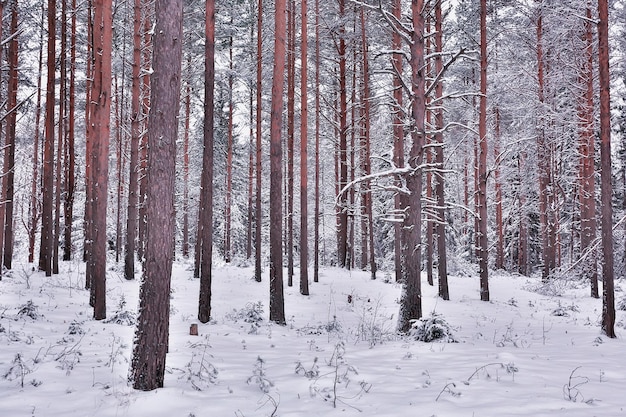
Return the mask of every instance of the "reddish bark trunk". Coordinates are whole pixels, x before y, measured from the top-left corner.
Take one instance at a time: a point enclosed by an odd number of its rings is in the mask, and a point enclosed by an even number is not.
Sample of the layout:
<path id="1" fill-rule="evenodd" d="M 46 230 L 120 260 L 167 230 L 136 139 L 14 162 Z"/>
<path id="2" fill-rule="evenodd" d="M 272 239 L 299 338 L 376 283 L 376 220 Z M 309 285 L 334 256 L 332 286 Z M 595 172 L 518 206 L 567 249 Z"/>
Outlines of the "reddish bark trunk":
<path id="1" fill-rule="evenodd" d="M 12 39 L 9 44 L 8 55 L 9 67 L 7 93 L 7 108 L 9 113 L 7 116 L 7 124 L 5 142 L 4 176 L 5 186 L 5 208 L 6 212 L 4 225 L 5 231 L 4 236 L 3 259 L 3 264 L 7 269 L 11 269 L 12 265 L 13 251 L 13 224 L 15 161 L 16 128 L 17 114 L 17 94 L 19 77 L 18 72 L 18 1 L 14 0 L 11 6 L 11 21 L 10 28 Z"/>
<path id="2" fill-rule="evenodd" d="M 56 0 L 48 0 L 48 34 L 47 65 L 48 71 L 46 93 L 45 127 L 43 167 L 43 183 L 41 243 L 40 246 L 39 269 L 45 271 L 46 276 L 52 276 L 53 201 L 53 174 L 54 152 L 54 113 L 55 85 L 55 72 L 56 52 L 55 48 L 56 18 Z"/>
<path id="3" fill-rule="evenodd" d="M 348 118 L 347 103 L 347 66 L 346 51 L 345 28 L 345 0 L 339 0 L 339 18 L 341 22 L 339 30 L 339 40 L 337 50 L 339 61 L 339 139 L 338 148 L 339 156 L 338 160 L 339 168 L 338 189 L 341 190 L 347 185 L 348 178 L 347 147 L 347 139 L 348 129 L 347 122 Z M 343 193 L 339 198 L 339 207 L 337 223 L 337 243 L 338 247 L 337 258 L 337 265 L 342 268 L 347 266 L 348 244 L 348 217 L 347 194 Z"/>
<path id="4" fill-rule="evenodd" d="M 607 0 L 598 0 L 598 9 L 599 21 L 598 30 L 599 64 L 600 112 L 601 184 L 601 201 L 602 205 L 601 212 L 602 243 L 603 249 L 603 277 L 604 281 L 603 294 L 602 330 L 610 338 L 616 338 L 614 327 L 615 323 L 614 276 L 614 259 L 612 222 L 613 218 L 612 201 L 611 147 L 610 139 L 611 131 L 610 86 L 609 61 L 609 38 L 608 21 L 609 17 Z"/>
<path id="5" fill-rule="evenodd" d="M 255 218 L 255 281 L 261 282 L 262 265 L 261 256 L 261 248 L 262 238 L 261 234 L 262 228 L 262 202 L 261 198 L 262 186 L 262 38 L 263 16 L 263 0 L 258 0 L 257 23 L 257 38 L 256 99 L 256 165 L 255 169 L 256 173 Z"/>
<path id="6" fill-rule="evenodd" d="M 301 0 L 301 98 L 300 163 L 300 242 L 300 293 L 303 295 L 309 295 L 308 273 L 308 93 L 307 89 L 308 75 L 308 31 L 307 0 Z"/>
<path id="7" fill-rule="evenodd" d="M 124 269 L 124 275 L 125 279 L 130 280 L 135 278 L 135 259 L 138 213 L 138 201 L 139 175 L 140 171 L 139 162 L 139 147 L 141 131 L 141 115 L 140 94 L 141 74 L 140 76 L 141 64 L 141 48 L 142 44 L 141 29 L 141 0 L 135 0 L 133 8 L 133 54 L 131 96 L 131 138 L 130 149 L 127 221 Z"/>
<path id="8" fill-rule="evenodd" d="M 444 127 L 444 112 L 442 100 L 443 94 L 443 84 L 440 80 L 435 89 L 435 95 L 437 102 L 437 109 L 435 115 L 435 127 L 437 132 L 433 138 L 436 144 L 435 153 L 435 158 L 436 166 L 438 170 L 435 174 L 435 192 L 437 204 L 438 221 L 436 225 L 437 240 L 438 270 L 438 284 L 439 296 L 445 300 L 449 300 L 449 293 L 447 273 L 446 230 L 447 221 L 446 216 L 445 187 L 444 176 L 444 146 L 442 130 Z M 443 50 L 443 20 L 441 2 L 435 3 L 435 50 L 438 53 L 435 60 L 435 70 L 438 75 L 443 71 L 443 62 L 441 53 Z"/>
<path id="9" fill-rule="evenodd" d="M 480 293 L 482 301 L 489 301 L 488 264 L 488 243 L 487 228 L 488 224 L 487 213 L 487 156 L 488 152 L 487 137 L 487 125 L 486 121 L 487 111 L 487 32 L 486 23 L 487 5 L 486 0 L 481 0 L 480 26 L 481 48 L 480 96 L 479 133 L 479 159 L 477 160 L 478 170 L 478 185 L 477 189 L 478 203 L 478 218 L 479 222 L 478 233 L 478 257 L 480 277 Z"/>
<path id="10" fill-rule="evenodd" d="M 280 324 L 285 324 L 283 281 L 282 224 L 282 150 L 281 135 L 283 100 L 283 89 L 286 51 L 285 53 L 285 41 L 287 33 L 286 24 L 286 0 L 276 0 L 275 6 L 274 57 L 271 111 L 270 142 L 270 196 L 270 245 L 270 320 Z"/>
<path id="11" fill-rule="evenodd" d="M 106 318 L 106 261 L 107 239 L 106 232 L 107 210 L 107 190 L 109 154 L 111 88 L 112 19 L 112 0 L 96 0 L 94 4 L 94 23 L 93 34 L 95 55 L 94 68 L 94 79 L 92 101 L 93 151 L 92 212 L 92 229 L 91 233 L 93 240 L 91 258 L 87 268 L 92 268 L 91 274 L 92 278 L 94 302 L 94 319 L 99 320 Z"/>
<path id="12" fill-rule="evenodd" d="M 295 131 L 295 41 L 296 22 L 295 0 L 288 0 L 287 21 L 287 79 L 287 153 L 286 210 L 286 240 L 285 247 L 287 258 L 287 274 L 288 286 L 293 286 L 294 265 L 293 250 L 294 240 L 293 242 L 294 194 L 294 153 Z"/>
<path id="13" fill-rule="evenodd" d="M 199 309 L 198 318 L 203 323 L 207 323 L 211 316 L 212 255 L 213 221 L 213 199 L 214 129 L 214 93 L 215 71 L 214 59 L 215 53 L 215 0 L 207 0 L 206 5 L 205 48 L 204 130 L 204 140 L 203 163 L 198 228 L 199 237 L 196 249 L 200 256 L 199 269 L 200 278 Z"/>
<path id="14" fill-rule="evenodd" d="M 393 82 L 393 96 L 394 108 L 392 109 L 393 115 L 394 162 L 396 167 L 404 167 L 404 137 L 403 102 L 402 83 L 401 78 L 403 70 L 403 57 L 401 53 L 397 52 L 392 54 Z M 402 281 L 404 277 L 403 266 L 403 256 L 402 237 L 403 229 L 402 222 L 396 222 L 394 226 L 394 244 L 395 276 L 397 282 Z M 401 194 L 396 193 L 394 200 L 395 211 L 404 217 L 405 198 Z M 395 30 L 392 35 L 392 50 L 397 51 L 401 51 L 401 36 Z M 395 18 L 401 20 L 401 0 L 393 0 L 392 7 L 392 12 Z M 402 185 L 400 179 L 398 179 L 398 186 Z"/>
<path id="15" fill-rule="evenodd" d="M 425 113 L 426 109 L 424 59 L 424 17 L 422 13 L 424 6 L 424 0 L 412 0 L 411 12 L 413 25 L 413 30 L 411 37 L 410 57 L 412 94 L 411 115 L 414 124 L 411 129 L 412 142 L 409 156 L 408 165 L 414 169 L 406 178 L 406 184 L 410 194 L 407 199 L 407 217 L 404 225 L 407 230 L 403 234 L 404 245 L 407 249 L 407 256 L 404 262 L 406 267 L 406 274 L 404 278 L 403 293 L 400 303 L 399 331 L 407 332 L 411 329 L 412 321 L 422 317 L 421 289 L 422 217 L 423 164 L 424 158 L 425 132 Z"/>

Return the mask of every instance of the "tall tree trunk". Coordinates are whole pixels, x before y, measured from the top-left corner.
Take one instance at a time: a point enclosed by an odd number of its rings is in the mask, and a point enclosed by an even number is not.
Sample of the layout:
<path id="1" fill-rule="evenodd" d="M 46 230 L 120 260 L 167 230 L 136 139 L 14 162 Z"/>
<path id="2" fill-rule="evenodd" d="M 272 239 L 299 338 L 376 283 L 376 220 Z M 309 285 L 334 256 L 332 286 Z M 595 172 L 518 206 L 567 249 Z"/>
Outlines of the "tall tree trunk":
<path id="1" fill-rule="evenodd" d="M 497 239 L 496 244 L 496 250 L 495 269 L 504 269 L 504 260 L 505 256 L 504 251 L 504 237 L 503 214 L 503 199 L 500 162 L 501 141 L 500 122 L 500 111 L 498 106 L 496 105 L 494 109 L 494 148 L 495 166 L 494 175 L 495 197 L 495 210 L 496 232 Z"/>
<path id="2" fill-rule="evenodd" d="M 403 69 L 403 57 L 400 52 L 402 44 L 400 34 L 395 30 L 392 35 L 392 51 L 398 51 L 392 54 L 393 82 L 393 119 L 394 163 L 396 167 L 404 167 L 404 132 L 403 109 L 403 89 L 401 80 Z M 401 221 L 394 223 L 394 249 L 395 277 L 397 282 L 404 280 L 404 268 L 402 239 L 403 229 L 403 225 Z M 405 197 L 397 192 L 394 198 L 394 206 L 396 213 L 404 218 L 404 209 L 406 205 Z M 395 18 L 399 21 L 401 18 L 401 0 L 393 0 L 392 7 L 392 12 Z M 398 178 L 398 185 L 401 185 L 401 180 Z"/>
<path id="3" fill-rule="evenodd" d="M 139 176 L 140 171 L 139 162 L 139 147 L 141 131 L 141 116 L 140 91 L 141 77 L 140 73 L 141 67 L 141 48 L 142 44 L 141 27 L 141 12 L 142 4 L 141 0 L 134 0 L 133 12 L 133 52 L 131 98 L 131 139 L 130 150 L 127 221 L 124 267 L 124 275 L 125 279 L 130 280 L 135 278 L 135 262 L 136 240 L 137 235 Z"/>
<path id="4" fill-rule="evenodd" d="M 288 286 L 293 286 L 294 264 L 294 257 L 293 250 L 294 242 L 293 238 L 294 198 L 294 153 L 295 131 L 295 43 L 296 20 L 295 0 L 288 0 L 287 7 L 287 63 L 287 179 L 286 198 L 287 202 L 286 211 L 286 241 L 285 246 L 287 258 L 287 272 Z"/>
<path id="5" fill-rule="evenodd" d="M 116 149 L 116 183 L 117 192 L 116 199 L 116 217 L 115 228 L 116 232 L 115 239 L 115 262 L 118 264 L 121 245 L 122 225 L 121 227 L 122 215 L 121 204 L 123 193 L 123 170 L 124 168 L 123 157 L 122 111 L 123 104 L 119 104 L 123 96 L 123 79 L 122 82 L 122 88 L 119 87 L 117 74 L 114 81 L 115 97 L 115 113 Z M 125 56 L 124 51 L 121 56 Z"/>
<path id="6" fill-rule="evenodd" d="M 13 223 L 15 162 L 16 127 L 17 113 L 17 94 L 19 77 L 18 72 L 18 0 L 13 0 L 11 7 L 11 34 L 12 38 L 9 44 L 8 56 L 9 66 L 7 95 L 8 93 L 7 109 L 8 113 L 7 118 L 7 128 L 5 140 L 4 179 L 6 183 L 5 207 L 6 209 L 3 260 L 3 264 L 7 269 L 11 269 L 12 265 L 13 251 Z"/>
<path id="7" fill-rule="evenodd" d="M 91 184 L 92 176 L 92 145 L 93 141 L 92 137 L 91 114 L 92 108 L 91 101 L 93 85 L 93 68 L 94 64 L 93 39 L 93 9 L 92 0 L 87 0 L 87 52 L 85 76 L 86 80 L 85 93 L 85 157 L 85 191 L 84 228 L 83 261 L 88 262 L 91 257 L 92 239 L 91 232 L 92 228 L 91 224 L 92 218 L 92 188 Z M 87 268 L 85 279 L 85 288 L 90 290 L 92 278 L 90 274 L 92 269 Z"/>
<path id="8" fill-rule="evenodd" d="M 320 224 L 320 133 L 320 120 L 321 116 L 320 111 L 320 66 L 319 62 L 320 58 L 319 19 L 319 0 L 315 0 L 315 169 L 315 182 L 314 233 L 314 272 L 313 282 L 319 282 L 319 258 L 320 246 L 319 242 L 320 236 L 319 230 Z"/>
<path id="9" fill-rule="evenodd" d="M 182 206 L 183 216 L 182 239 L 182 246 L 181 250 L 183 258 L 188 258 L 189 254 L 189 167 L 189 147 L 191 104 L 191 66 L 192 64 L 191 53 L 188 53 L 187 68 L 187 76 L 185 82 L 185 111 L 183 149 L 183 199 Z"/>
<path id="10" fill-rule="evenodd" d="M 31 187 L 31 194 L 29 206 L 30 210 L 29 237 L 29 252 L 28 259 L 29 263 L 34 262 L 34 252 L 36 237 L 36 230 L 40 214 L 37 196 L 39 187 L 39 170 L 40 172 L 39 159 L 40 131 L 41 107 L 41 84 L 43 69 L 43 56 L 44 34 L 44 28 L 43 23 L 45 19 L 45 11 L 44 4 L 42 1 L 41 8 L 41 20 L 42 24 L 40 32 L 39 47 L 39 53 L 37 83 L 37 102 L 35 112 L 35 124 L 33 152 L 33 173 Z"/>
<path id="11" fill-rule="evenodd" d="M 585 42 L 585 60 L 581 69 L 580 83 L 584 88 L 584 93 L 579 102 L 580 142 L 580 211 L 581 254 L 588 257 L 584 262 L 584 275 L 589 278 L 591 285 L 591 297 L 599 298 L 597 266 L 597 258 L 592 254 L 587 254 L 594 243 L 596 236 L 595 169 L 595 155 L 594 144 L 595 140 L 594 123 L 594 107 L 593 96 L 594 92 L 593 79 L 593 35 L 591 23 L 592 19 L 591 9 L 589 3 L 586 11 L 587 19 L 584 23 L 583 41 Z"/>
<path id="12" fill-rule="evenodd" d="M 256 164 L 255 171 L 256 175 L 255 200 L 255 280 L 261 283 L 262 263 L 261 258 L 262 254 L 261 250 L 262 236 L 262 202 L 261 198 L 262 186 L 262 37 L 263 15 L 263 0 L 258 0 L 257 23 L 257 50 L 256 54 L 257 60 L 256 77 L 256 135 L 255 139 L 256 147 Z"/>
<path id="13" fill-rule="evenodd" d="M 63 261 L 68 261 L 71 259 L 72 249 L 73 211 L 74 205 L 75 180 L 75 108 L 76 86 L 76 26 L 77 22 L 76 15 L 76 0 L 72 0 L 71 28 L 70 39 L 70 64 L 69 99 L 66 152 L 65 171 L 64 229 Z"/>
<path id="14" fill-rule="evenodd" d="M 246 260 L 252 258 L 252 242 L 253 230 L 254 208 L 254 176 L 255 168 L 254 164 L 255 146 L 254 126 L 255 122 L 255 114 L 254 101 L 255 97 L 254 82 L 250 79 L 249 84 L 249 135 L 248 152 L 249 156 L 248 163 L 248 205 L 246 227 Z M 253 63 L 255 56 L 254 49 L 254 37 L 255 29 L 254 24 L 250 23 L 250 59 Z M 254 15 L 255 0 L 250 0 L 250 14 Z"/>
<path id="15" fill-rule="evenodd" d="M 478 235 L 478 256 L 480 276 L 480 293 L 482 301 L 489 301 L 488 264 L 488 243 L 487 228 L 488 224 L 487 213 L 487 156 L 488 152 L 487 137 L 487 125 L 486 121 L 487 111 L 487 34 L 486 21 L 487 7 L 486 0 L 481 0 L 480 26 L 481 38 L 480 82 L 479 123 L 479 158 L 477 162 L 478 168 L 478 186 L 477 190 L 478 202 L 478 218 L 479 222 Z"/>
<path id="16" fill-rule="evenodd" d="M 205 49 L 204 129 L 203 131 L 204 137 L 203 164 L 201 182 L 201 189 L 198 228 L 199 236 L 199 242 L 196 248 L 200 255 L 199 269 L 200 275 L 199 309 L 198 318 L 202 323 L 206 323 L 210 320 L 211 312 L 212 251 L 213 219 L 213 174 L 214 152 L 213 148 L 214 140 L 214 92 L 215 70 L 214 64 L 215 48 L 215 0 L 208 0 L 206 4 Z"/>
<path id="17" fill-rule="evenodd" d="M 408 165 L 412 168 L 412 172 L 406 176 L 406 186 L 410 193 L 407 199 L 407 217 L 404 224 L 406 231 L 402 234 L 408 257 L 405 259 L 406 273 L 403 285 L 403 292 L 400 303 L 399 331 L 408 332 L 411 327 L 412 321 L 422 317 L 421 288 L 422 201 L 424 148 L 425 142 L 425 117 L 426 107 L 424 61 L 424 17 L 422 13 L 424 8 L 424 0 L 412 0 L 411 9 L 413 28 L 411 35 L 410 55 L 411 77 L 411 116 L 414 124 L 411 128 L 411 136 L 412 142 L 409 154 Z"/>
<path id="18" fill-rule="evenodd" d="M 67 96 L 67 9 L 67 0 L 62 0 L 61 2 L 60 36 L 61 35 L 59 64 L 59 99 L 58 114 L 59 118 L 58 127 L 57 150 L 57 157 L 55 163 L 55 185 L 54 202 L 53 253 L 52 264 L 53 274 L 59 274 L 59 252 L 61 213 L 62 178 L 63 174 L 62 168 L 65 151 L 65 132 Z"/>
<path id="19" fill-rule="evenodd" d="M 163 387 L 169 331 L 170 295 L 171 276 L 174 248 L 175 209 L 174 204 L 177 132 L 178 128 L 177 118 L 179 110 L 182 46 L 182 26 L 183 0 L 156 0 L 154 47 L 154 72 L 152 76 L 151 108 L 149 113 L 148 130 L 150 147 L 147 154 L 149 158 L 147 212 L 148 218 L 146 246 L 145 275 L 141 286 L 139 318 L 131 370 L 133 388 L 146 391 Z"/>
<path id="20" fill-rule="evenodd" d="M 231 263 L 231 226 L 232 186 L 232 172 L 233 150 L 233 119 L 234 115 L 233 94 L 233 37 L 229 36 L 229 67 L 228 84 L 229 88 L 228 93 L 228 128 L 226 158 L 225 215 L 224 259 L 226 263 Z M 233 23 L 233 19 L 231 15 L 231 26 Z"/>
<path id="21" fill-rule="evenodd" d="M 92 102 L 93 148 L 92 171 L 93 175 L 92 188 L 92 230 L 91 234 L 93 238 L 91 261 L 87 265 L 92 268 L 94 304 L 94 319 L 99 320 L 106 318 L 106 262 L 107 240 L 106 232 L 107 212 L 107 191 L 109 152 L 111 89 L 112 19 L 112 0 L 96 0 L 94 4 L 94 48 L 95 52 L 94 79 Z"/>
<path id="22" fill-rule="evenodd" d="M 529 235 L 528 228 L 528 217 L 526 209 L 526 193 L 522 185 L 520 187 L 519 208 L 520 212 L 519 229 L 518 258 L 518 270 L 520 274 L 527 276 L 529 275 L 528 265 L 529 267 L 528 242 Z M 520 154 L 518 162 L 518 175 L 521 180 L 526 174 L 526 152 L 522 151 Z"/>
<path id="23" fill-rule="evenodd" d="M 338 189 L 341 190 L 347 185 L 348 178 L 347 147 L 347 114 L 347 69 L 345 29 L 345 0 L 339 0 L 339 17 L 340 21 L 338 49 L 339 69 L 339 126 L 338 161 L 339 167 Z M 339 197 L 339 202 L 337 225 L 337 242 L 338 246 L 337 259 L 338 266 L 343 268 L 347 266 L 348 245 L 348 218 L 347 193 L 342 193 Z"/>
<path id="24" fill-rule="evenodd" d="M 612 199 L 611 142 L 610 144 L 611 128 L 610 87 L 609 60 L 608 0 L 598 0 L 598 13 L 599 17 L 598 32 L 599 66 L 600 110 L 601 184 L 601 201 L 602 205 L 601 214 L 602 241 L 603 251 L 603 294 L 602 331 L 610 338 L 616 338 L 615 329 L 614 272 L 614 256 L 612 222 L 613 218 Z"/>
<path id="25" fill-rule="evenodd" d="M 301 94 L 301 123 L 300 138 L 301 142 L 300 151 L 300 219 L 300 293 L 303 295 L 309 295 L 308 271 L 308 93 L 307 89 L 308 75 L 308 17 L 307 0 L 301 0 Z"/>
<path id="26" fill-rule="evenodd" d="M 48 36 L 47 59 L 47 79 L 46 96 L 45 127 L 43 167 L 43 178 L 42 219 L 41 238 L 39 262 L 39 269 L 45 271 L 46 276 L 52 276 L 53 199 L 53 184 L 54 144 L 54 119 L 55 77 L 56 47 L 55 37 L 56 29 L 56 0 L 48 0 Z"/>
<path id="27" fill-rule="evenodd" d="M 435 97 L 437 101 L 437 110 L 435 114 L 435 128 L 437 132 L 434 136 L 434 140 L 436 144 L 435 153 L 435 159 L 437 171 L 435 173 L 435 193 L 437 204 L 438 221 L 436 224 L 437 244 L 438 266 L 438 282 L 439 296 L 445 300 L 449 300 L 449 293 L 447 273 L 446 230 L 446 211 L 444 169 L 444 144 L 442 131 L 444 127 L 444 110 L 442 101 L 443 97 L 443 84 L 440 80 L 436 86 L 435 91 Z M 436 2 L 435 6 L 435 51 L 437 54 L 435 60 L 435 70 L 438 75 L 444 70 L 442 57 L 443 45 L 443 20 L 441 2 Z"/>
<path id="28" fill-rule="evenodd" d="M 283 281 L 282 225 L 282 149 L 281 136 L 285 59 L 285 41 L 287 33 L 286 26 L 286 0 L 276 0 L 275 4 L 274 59 L 271 110 L 270 145 L 270 193 L 271 197 L 270 202 L 270 315 L 270 320 L 280 324 L 285 324 Z"/>

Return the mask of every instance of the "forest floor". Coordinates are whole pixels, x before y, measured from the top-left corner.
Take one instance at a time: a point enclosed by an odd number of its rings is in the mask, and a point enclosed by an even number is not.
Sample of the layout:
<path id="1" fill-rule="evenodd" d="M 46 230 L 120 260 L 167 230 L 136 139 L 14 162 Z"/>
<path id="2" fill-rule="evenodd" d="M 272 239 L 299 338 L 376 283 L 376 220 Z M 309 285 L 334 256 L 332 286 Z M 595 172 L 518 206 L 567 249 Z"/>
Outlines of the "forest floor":
<path id="1" fill-rule="evenodd" d="M 436 311 L 440 326 L 433 329 L 445 334 L 445 321 L 450 325 L 452 336 L 446 341 L 421 342 L 395 333 L 401 287 L 383 277 L 373 282 L 367 273 L 328 268 L 321 271 L 319 283 L 310 283 L 311 296 L 299 295 L 296 274 L 294 287 L 285 287 L 286 327 L 268 322 L 269 287 L 266 272 L 261 283 L 254 282 L 252 268 L 220 265 L 214 269 L 212 322 L 199 325 L 199 336 L 190 336 L 189 328 L 196 320 L 199 281 L 193 278 L 190 264 L 178 262 L 174 267 L 171 302 L 170 343 L 164 388 L 149 392 L 133 391 L 127 381 L 138 305 L 139 281 L 125 281 L 118 265 L 108 270 L 108 321 L 94 321 L 84 286 L 83 264 L 66 263 L 62 274 L 46 278 L 29 264 L 17 265 L 0 280 L 0 416 L 140 416 L 163 417 L 342 416 L 626 416 L 626 311 L 617 311 L 617 339 L 608 339 L 600 333 L 601 300 L 589 298 L 587 285 L 574 281 L 542 285 L 540 279 L 493 273 L 490 280 L 491 302 L 480 302 L 478 278 L 450 276 L 451 302 L 438 299 L 436 288 L 423 285 L 423 308 L 427 319 Z M 625 281 L 616 282 L 618 303 L 624 308 Z"/>

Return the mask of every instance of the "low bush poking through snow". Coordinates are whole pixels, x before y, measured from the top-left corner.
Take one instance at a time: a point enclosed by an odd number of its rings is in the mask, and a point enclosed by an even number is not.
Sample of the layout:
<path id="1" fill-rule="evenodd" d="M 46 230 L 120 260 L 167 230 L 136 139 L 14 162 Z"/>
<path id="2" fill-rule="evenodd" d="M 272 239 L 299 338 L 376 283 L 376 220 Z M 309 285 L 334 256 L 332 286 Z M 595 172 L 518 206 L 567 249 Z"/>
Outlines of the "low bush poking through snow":
<path id="1" fill-rule="evenodd" d="M 20 318 L 26 317 L 30 317 L 31 319 L 36 320 L 42 316 L 38 311 L 38 307 L 30 299 L 26 304 L 22 305 L 17 313 L 16 320 Z"/>
<path id="2" fill-rule="evenodd" d="M 137 321 L 136 315 L 134 312 L 126 310 L 126 301 L 123 295 L 120 299 L 117 310 L 113 316 L 109 319 L 104 322 L 109 323 L 113 323 L 126 326 L 132 326 L 136 325 Z"/>
<path id="3" fill-rule="evenodd" d="M 427 342 L 440 341 L 450 343 L 456 343 L 457 341 L 453 333 L 453 329 L 443 316 L 437 313 L 433 312 L 430 317 L 422 318 L 413 322 L 412 328 L 410 331 L 410 335 L 417 341 Z"/>
<path id="4" fill-rule="evenodd" d="M 249 334 L 257 334 L 262 322 L 264 321 L 263 315 L 264 311 L 262 302 L 259 301 L 255 303 L 250 302 L 245 305 L 245 307 L 239 310 L 233 309 L 232 313 L 227 313 L 226 318 L 235 322 L 243 321 L 250 324 Z"/>

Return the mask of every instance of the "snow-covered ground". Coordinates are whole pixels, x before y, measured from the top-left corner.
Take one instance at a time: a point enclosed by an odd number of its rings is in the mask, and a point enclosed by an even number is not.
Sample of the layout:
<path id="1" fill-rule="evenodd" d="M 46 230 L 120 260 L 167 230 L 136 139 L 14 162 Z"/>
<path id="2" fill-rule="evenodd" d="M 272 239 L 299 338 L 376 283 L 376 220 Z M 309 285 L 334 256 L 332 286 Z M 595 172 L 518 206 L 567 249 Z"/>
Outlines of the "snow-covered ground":
<path id="1" fill-rule="evenodd" d="M 255 283 L 251 268 L 216 267 L 213 276 L 213 321 L 207 325 L 199 324 L 199 336 L 189 336 L 189 326 L 196 321 L 198 286 L 189 264 L 175 263 L 172 290 L 171 337 L 164 388 L 150 392 L 133 391 L 127 382 L 132 346 L 139 282 L 126 282 L 115 266 L 108 275 L 108 317 L 112 322 L 93 321 L 81 265 L 67 263 L 62 274 L 47 279 L 29 265 L 18 265 L 0 281 L 0 416 L 180 416 L 252 417 L 260 416 L 626 416 L 626 344 L 623 338 L 626 312 L 618 311 L 618 338 L 611 340 L 600 334 L 601 300 L 588 298 L 589 289 L 572 283 L 543 288 L 537 278 L 495 275 L 490 280 L 492 302 L 480 302 L 478 278 L 450 277 L 451 302 L 438 299 L 436 289 L 424 284 L 423 305 L 426 318 L 434 310 L 452 326 L 457 343 L 421 342 L 395 334 L 400 286 L 382 279 L 371 281 L 368 273 L 331 269 L 321 270 L 320 283 L 311 283 L 311 297 L 300 296 L 297 285 L 285 289 L 287 327 L 268 323 L 269 282 Z M 625 294 L 617 292 L 617 301 Z M 626 284 L 617 282 L 618 290 Z"/>

